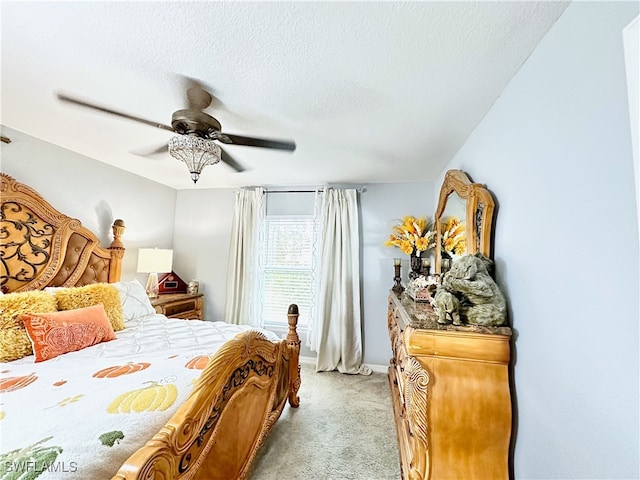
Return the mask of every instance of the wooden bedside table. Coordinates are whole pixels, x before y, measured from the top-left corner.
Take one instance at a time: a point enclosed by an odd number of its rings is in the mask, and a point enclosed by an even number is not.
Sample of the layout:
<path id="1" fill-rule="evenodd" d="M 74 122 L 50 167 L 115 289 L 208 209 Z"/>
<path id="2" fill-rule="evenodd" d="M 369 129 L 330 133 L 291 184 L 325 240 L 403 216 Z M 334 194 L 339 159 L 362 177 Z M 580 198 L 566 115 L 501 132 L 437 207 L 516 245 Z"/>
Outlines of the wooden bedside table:
<path id="1" fill-rule="evenodd" d="M 152 305 L 155 309 L 157 313 L 162 314 L 170 318 L 192 319 L 203 320 L 203 294 L 197 294 L 193 295 L 189 294 L 162 294 L 154 299 L 150 299 Z"/>

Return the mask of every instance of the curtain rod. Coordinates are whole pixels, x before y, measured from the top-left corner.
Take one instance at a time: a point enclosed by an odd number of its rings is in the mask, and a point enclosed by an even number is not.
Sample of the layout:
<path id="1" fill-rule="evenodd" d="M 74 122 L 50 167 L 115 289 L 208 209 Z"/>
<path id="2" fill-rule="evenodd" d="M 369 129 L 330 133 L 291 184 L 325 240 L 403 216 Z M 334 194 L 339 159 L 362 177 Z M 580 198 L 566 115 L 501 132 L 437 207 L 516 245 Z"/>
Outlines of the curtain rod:
<path id="1" fill-rule="evenodd" d="M 265 193 L 314 193 L 319 190 L 322 190 L 320 189 L 316 190 L 265 190 Z"/>
<path id="2" fill-rule="evenodd" d="M 271 194 L 272 193 L 315 193 L 318 191 L 322 191 L 326 187 L 324 187 L 313 190 L 265 190 L 265 193 Z M 357 193 L 362 193 L 366 191 L 366 187 L 360 187 L 355 189 L 359 192 Z M 327 187 L 330 188 L 335 188 L 333 187 Z"/>

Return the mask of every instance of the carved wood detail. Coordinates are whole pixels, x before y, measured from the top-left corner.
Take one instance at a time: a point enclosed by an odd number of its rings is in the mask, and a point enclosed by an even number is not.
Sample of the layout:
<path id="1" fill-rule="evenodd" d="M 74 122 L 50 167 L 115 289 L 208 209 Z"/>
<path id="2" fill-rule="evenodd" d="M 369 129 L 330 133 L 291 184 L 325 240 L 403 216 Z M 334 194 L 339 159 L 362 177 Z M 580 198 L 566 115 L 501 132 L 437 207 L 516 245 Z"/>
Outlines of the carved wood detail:
<path id="1" fill-rule="evenodd" d="M 0 208 L 0 285 L 5 292 L 41 289 L 47 286 L 73 286 L 84 280 L 114 282 L 120 279 L 121 265 L 125 250 L 121 239 L 125 228 L 123 220 L 115 220 L 113 225 L 114 239 L 109 248 L 100 247 L 98 238 L 79 221 L 61 213 L 30 187 L 19 182 L 9 175 L 2 173 L 0 177 L 0 190 L 2 197 Z M 63 263 L 73 255 L 77 255 L 77 260 L 70 266 Z M 105 265 L 107 270 L 104 275 L 96 269 L 96 265 Z M 63 267 L 71 269 L 62 275 L 58 275 Z"/>
<path id="2" fill-rule="evenodd" d="M 288 333 L 286 339 L 288 349 L 285 351 L 290 355 L 289 372 L 289 393 L 288 397 L 290 405 L 295 408 L 299 406 L 300 400 L 297 394 L 301 384 L 299 357 L 301 342 L 296 330 L 299 314 L 298 305 L 292 304 L 288 310 Z"/>
<path id="3" fill-rule="evenodd" d="M 19 283 L 33 281 L 45 265 L 52 259 L 50 250 L 53 242 L 54 230 L 53 225 L 46 223 L 35 215 L 31 210 L 15 202 L 3 202 L 0 208 L 0 239 L 2 243 L 2 254 L 0 258 L 3 269 L 1 284 L 9 289 L 13 282 Z M 9 269 L 9 263 L 15 265 L 14 269 Z"/>
<path id="4" fill-rule="evenodd" d="M 429 452 L 427 434 L 427 410 L 428 394 L 427 389 L 430 377 L 417 360 L 411 356 L 406 356 L 404 373 L 406 378 L 404 399 L 407 419 L 410 430 L 413 455 L 410 462 L 409 479 L 414 480 L 421 480 L 425 479 L 429 470 Z"/>
<path id="5" fill-rule="evenodd" d="M 296 398 L 300 383 L 299 372 L 299 345 L 296 341 L 297 314 L 291 314 L 289 338 L 275 344 L 259 332 L 251 331 L 240 335 L 224 344 L 206 367 L 189 397 L 163 428 L 151 440 L 128 459 L 113 479 L 204 479 L 213 480 L 244 479 L 248 473 L 252 459 L 282 411 L 287 399 Z"/>
<path id="6" fill-rule="evenodd" d="M 442 219 L 449 196 L 454 192 L 466 201 L 465 217 L 466 235 L 466 252 L 472 254 L 479 252 L 491 259 L 493 255 L 491 241 L 495 203 L 493 197 L 487 188 L 479 183 L 473 183 L 466 173 L 460 170 L 448 170 L 446 174 L 440 191 L 438 205 L 434 217 L 434 222 L 436 229 L 435 266 L 435 273 L 441 273 L 441 255 Z"/>

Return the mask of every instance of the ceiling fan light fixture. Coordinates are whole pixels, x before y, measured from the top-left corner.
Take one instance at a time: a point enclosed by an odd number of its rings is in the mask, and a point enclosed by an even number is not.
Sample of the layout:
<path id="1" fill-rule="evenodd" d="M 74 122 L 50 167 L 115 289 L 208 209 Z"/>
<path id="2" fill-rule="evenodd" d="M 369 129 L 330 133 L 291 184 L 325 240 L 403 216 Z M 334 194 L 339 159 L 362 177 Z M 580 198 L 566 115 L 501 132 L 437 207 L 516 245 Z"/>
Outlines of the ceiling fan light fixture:
<path id="1" fill-rule="evenodd" d="M 168 145 L 170 155 L 186 164 L 191 174 L 191 178 L 195 184 L 198 180 L 203 168 L 208 165 L 213 165 L 221 161 L 221 149 L 214 141 L 191 135 L 176 135 L 170 139 Z"/>

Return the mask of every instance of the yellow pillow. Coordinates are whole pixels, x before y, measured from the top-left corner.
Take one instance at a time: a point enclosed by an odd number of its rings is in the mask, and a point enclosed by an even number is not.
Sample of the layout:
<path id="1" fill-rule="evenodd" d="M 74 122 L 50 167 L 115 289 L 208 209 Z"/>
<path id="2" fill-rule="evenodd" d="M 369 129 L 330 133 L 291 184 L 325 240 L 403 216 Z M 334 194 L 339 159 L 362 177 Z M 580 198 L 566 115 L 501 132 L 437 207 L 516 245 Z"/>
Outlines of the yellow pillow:
<path id="1" fill-rule="evenodd" d="M 58 310 L 71 310 L 102 304 L 109 320 L 114 331 L 119 331 L 125 328 L 122 306 L 118 289 L 114 285 L 106 283 L 96 283 L 78 287 L 53 289 L 53 292 L 57 301 Z"/>
<path id="2" fill-rule="evenodd" d="M 88 307 L 51 313 L 33 314 L 26 314 L 21 316 L 32 344 L 35 356 L 35 362 L 45 361 L 63 354 L 75 351 L 104 342 L 117 339 L 102 304 Z"/>
<path id="3" fill-rule="evenodd" d="M 24 326 L 20 318 L 22 314 L 31 313 L 51 313 L 57 311 L 57 303 L 55 297 L 50 293 L 38 290 L 34 291 L 11 293 L 0 296 L 0 362 L 9 362 L 33 354 L 32 346 Z"/>

